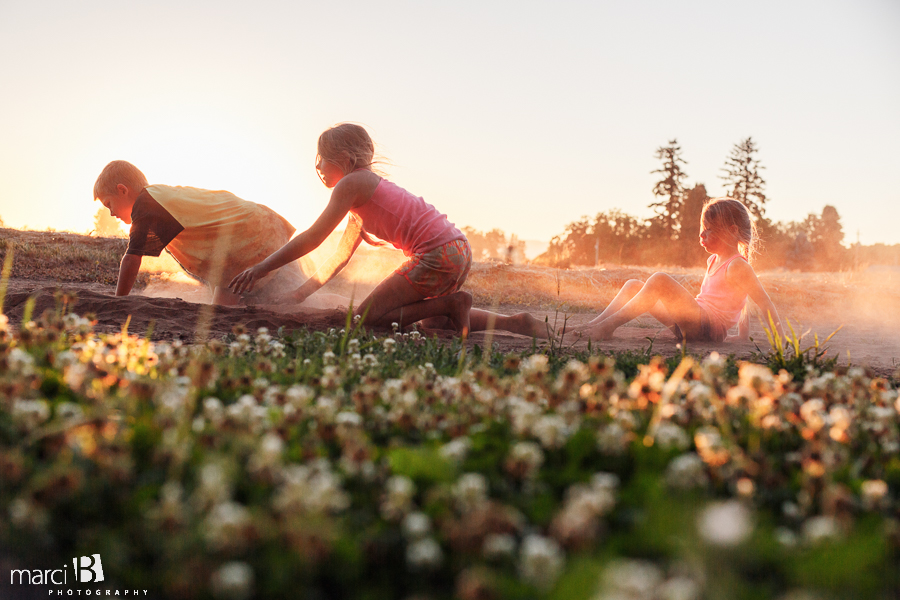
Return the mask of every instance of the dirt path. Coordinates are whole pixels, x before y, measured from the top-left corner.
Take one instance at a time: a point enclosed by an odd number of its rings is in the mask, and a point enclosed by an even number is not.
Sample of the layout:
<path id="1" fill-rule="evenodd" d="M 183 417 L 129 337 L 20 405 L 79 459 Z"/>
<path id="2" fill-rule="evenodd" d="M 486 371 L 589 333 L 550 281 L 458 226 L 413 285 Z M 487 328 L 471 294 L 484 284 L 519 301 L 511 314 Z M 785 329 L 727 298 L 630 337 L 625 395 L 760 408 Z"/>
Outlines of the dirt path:
<path id="1" fill-rule="evenodd" d="M 34 316 L 58 306 L 58 290 L 78 296 L 71 310 L 79 314 L 93 314 L 97 320 L 96 331 L 118 332 L 130 315 L 129 332 L 144 336 L 152 326 L 152 338 L 157 340 L 179 338 L 194 342 L 205 329 L 210 337 L 223 337 L 238 323 L 250 330 L 265 327 L 274 332 L 283 327 L 286 332 L 306 327 L 315 330 L 344 327 L 346 312 L 338 308 L 293 308 L 286 312 L 275 307 L 215 307 L 205 304 L 204 290 L 195 286 L 171 286 L 166 290 L 154 290 L 154 294 L 164 293 L 167 297 L 154 297 L 136 294 L 121 298 L 114 297 L 114 286 L 97 283 L 59 283 L 49 280 L 11 279 L 3 309 L 14 325 L 20 321 L 29 298 L 35 297 Z M 884 376 L 892 375 L 900 366 L 900 338 L 892 328 L 861 321 L 845 325 L 827 344 L 828 356 L 838 355 L 840 363 L 867 366 Z M 680 355 L 681 349 L 673 335 L 650 317 L 642 317 L 619 329 L 614 340 L 592 343 L 592 347 L 608 352 L 627 351 L 645 351 L 652 345 L 652 352 L 667 356 Z M 759 323 L 751 323 L 751 341 L 725 344 L 693 343 L 687 348 L 692 354 L 706 355 L 714 351 L 748 359 L 769 348 L 765 333 Z M 489 308 L 507 315 L 526 309 L 540 319 L 545 319 L 558 331 L 588 322 L 595 313 L 581 312 L 567 313 L 500 304 Z M 471 344 L 496 344 L 502 351 L 524 351 L 533 347 L 532 339 L 522 336 L 498 331 L 474 333 L 470 337 Z M 803 347 L 812 346 L 815 333 L 822 340 L 842 325 L 834 319 L 826 317 L 803 327 Z M 563 336 L 562 346 L 579 350 L 586 349 L 588 343 L 568 334 Z M 452 338 L 452 332 L 429 332 L 446 339 Z M 784 316 L 794 322 L 799 321 L 787 311 Z"/>

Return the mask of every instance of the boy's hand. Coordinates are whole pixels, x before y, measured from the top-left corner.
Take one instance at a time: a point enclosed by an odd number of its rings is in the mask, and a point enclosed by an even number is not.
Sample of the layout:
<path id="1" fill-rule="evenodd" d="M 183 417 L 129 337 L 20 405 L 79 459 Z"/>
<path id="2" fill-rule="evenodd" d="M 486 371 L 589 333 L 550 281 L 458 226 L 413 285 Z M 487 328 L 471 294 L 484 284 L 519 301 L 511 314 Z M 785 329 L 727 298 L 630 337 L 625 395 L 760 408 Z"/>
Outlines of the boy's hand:
<path id="1" fill-rule="evenodd" d="M 268 273 L 258 264 L 257 264 L 234 277 L 228 286 L 234 293 L 239 294 L 252 291 L 256 282 Z"/>

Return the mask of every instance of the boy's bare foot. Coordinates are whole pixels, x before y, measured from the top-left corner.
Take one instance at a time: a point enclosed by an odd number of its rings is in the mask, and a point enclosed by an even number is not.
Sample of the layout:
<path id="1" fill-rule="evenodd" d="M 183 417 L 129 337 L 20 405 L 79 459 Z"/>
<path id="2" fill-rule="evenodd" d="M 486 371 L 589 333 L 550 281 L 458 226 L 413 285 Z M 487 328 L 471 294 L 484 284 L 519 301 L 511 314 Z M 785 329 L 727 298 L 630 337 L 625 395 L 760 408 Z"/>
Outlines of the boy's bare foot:
<path id="1" fill-rule="evenodd" d="M 450 302 L 450 311 L 447 315 L 456 331 L 463 337 L 467 337 L 469 333 L 470 325 L 469 315 L 473 301 L 471 293 L 460 291 L 446 297 Z"/>

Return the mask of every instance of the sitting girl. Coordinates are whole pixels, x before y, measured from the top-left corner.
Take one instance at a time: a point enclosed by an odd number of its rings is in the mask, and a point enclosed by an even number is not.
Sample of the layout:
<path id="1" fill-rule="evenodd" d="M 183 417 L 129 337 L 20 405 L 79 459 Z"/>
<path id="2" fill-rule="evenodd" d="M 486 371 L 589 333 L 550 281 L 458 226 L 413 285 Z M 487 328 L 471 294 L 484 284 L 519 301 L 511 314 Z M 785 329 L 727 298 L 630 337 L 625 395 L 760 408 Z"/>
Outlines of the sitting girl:
<path id="1" fill-rule="evenodd" d="M 323 183 L 333 190 L 329 203 L 314 224 L 264 260 L 234 277 L 229 286 L 236 293 L 250 292 L 257 281 L 270 272 L 294 261 L 317 248 L 350 212 L 351 217 L 335 252 L 311 277 L 290 296 L 291 301 L 301 302 L 335 276 L 348 262 L 362 240 L 375 245 L 370 233 L 403 251 L 408 260 L 377 286 L 356 310 L 370 324 L 383 327 L 395 322 L 402 327 L 425 319 L 425 327 L 456 329 L 461 335 L 494 327 L 531 336 L 548 337 L 544 324 L 525 312 L 510 317 L 471 309 L 472 295 L 460 290 L 467 277 L 472 261 L 471 250 L 466 236 L 431 205 L 373 172 L 374 144 L 364 127 L 345 122 L 327 130 L 319 136 L 316 168 Z"/>
<path id="2" fill-rule="evenodd" d="M 748 295 L 761 310 L 767 328 L 770 316 L 783 340 L 783 331 L 777 311 L 749 263 L 757 242 L 756 229 L 744 204 L 730 198 L 716 198 L 705 204 L 701 217 L 700 244 L 711 254 L 699 294 L 695 298 L 672 277 L 664 273 L 654 273 L 645 283 L 638 280 L 629 280 L 602 313 L 588 324 L 576 329 L 594 340 L 610 339 L 618 327 L 647 312 L 673 331 L 679 340 L 722 342 L 726 340 L 728 330 L 738 323 L 738 339 L 747 339 L 749 335 L 749 318 L 746 303 Z"/>

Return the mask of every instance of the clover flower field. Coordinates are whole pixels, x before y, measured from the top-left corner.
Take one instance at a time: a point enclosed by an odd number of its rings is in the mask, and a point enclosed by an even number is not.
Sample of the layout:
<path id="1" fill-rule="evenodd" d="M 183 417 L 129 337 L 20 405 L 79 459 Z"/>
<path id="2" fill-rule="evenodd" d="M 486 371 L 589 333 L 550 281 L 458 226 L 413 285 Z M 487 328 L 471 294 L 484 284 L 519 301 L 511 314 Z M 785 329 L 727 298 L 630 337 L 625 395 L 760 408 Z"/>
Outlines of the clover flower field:
<path id="1" fill-rule="evenodd" d="M 410 333 L 376 337 L 349 320 L 345 329 L 279 336 L 263 329 L 191 346 L 122 334 L 94 334 L 90 320 L 60 310 L 13 330 L 0 315 L 0 540 L 7 553 L 29 566 L 70 561 L 71 556 L 100 553 L 108 580 L 166 598 L 520 599 L 891 598 L 898 592 L 900 436 L 896 382 L 857 368 L 799 361 L 792 372 L 718 356 L 660 359 L 645 355 L 604 356 L 536 346 L 532 352 L 514 356 Z"/>

